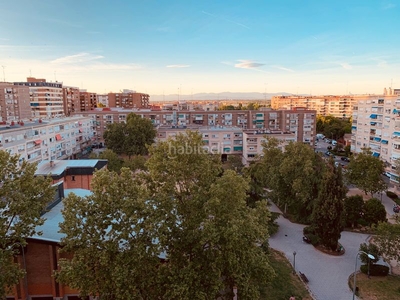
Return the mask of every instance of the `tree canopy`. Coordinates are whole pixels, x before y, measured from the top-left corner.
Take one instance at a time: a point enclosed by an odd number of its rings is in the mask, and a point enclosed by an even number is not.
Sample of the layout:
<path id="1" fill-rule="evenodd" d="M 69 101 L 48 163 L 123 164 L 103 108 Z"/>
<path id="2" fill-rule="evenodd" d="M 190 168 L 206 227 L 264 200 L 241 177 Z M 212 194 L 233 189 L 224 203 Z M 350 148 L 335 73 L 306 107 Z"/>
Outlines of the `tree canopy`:
<path id="1" fill-rule="evenodd" d="M 386 211 L 385 207 L 381 202 L 381 201 L 375 198 L 371 198 L 365 202 L 364 209 L 364 218 L 366 222 L 368 222 L 369 225 L 373 224 L 377 224 L 380 222 L 384 222 L 387 220 L 386 215 Z"/>
<path id="2" fill-rule="evenodd" d="M 42 224 L 43 220 L 41 214 L 45 208 L 54 198 L 55 192 L 51 185 L 51 179 L 40 176 L 35 178 L 36 164 L 31 164 L 25 161 L 19 162 L 19 156 L 11 155 L 7 151 L 0 150 L 0 271 L 0 299 L 4 298 L 8 288 L 17 283 L 24 273 L 14 261 L 14 256 L 20 254 L 23 248 L 26 244 L 26 238 L 38 233 L 35 228 Z"/>
<path id="3" fill-rule="evenodd" d="M 114 123 L 107 125 L 107 128 L 104 134 L 105 145 L 119 155 L 124 154 L 128 156 L 137 155 L 144 155 L 148 153 L 147 146 L 152 144 L 156 136 L 156 131 L 150 119 L 142 118 L 142 117 L 134 113 L 131 113 L 127 116 L 126 123 Z"/>
<path id="4" fill-rule="evenodd" d="M 104 299 L 128 299 L 130 295 L 143 299 L 232 299 L 233 288 L 237 287 L 239 299 L 258 299 L 260 286 L 267 284 L 274 274 L 262 245 L 267 243 L 269 215 L 265 201 L 260 201 L 253 208 L 246 205 L 246 193 L 249 188 L 248 180 L 230 169 L 221 174 L 221 163 L 203 149 L 202 137 L 198 133 L 189 132 L 150 146 L 146 172 L 133 173 L 124 167 L 119 175 L 106 169 L 96 172 L 92 183 L 93 195 L 82 199 L 76 196 L 70 196 L 65 200 L 64 219 L 60 229 L 67 235 L 62 242 L 66 251 L 75 253 L 72 260 L 64 260 L 57 276 L 58 280 L 79 289 L 82 295 L 99 295 Z"/>
<path id="5" fill-rule="evenodd" d="M 384 222 L 380 222 L 377 227 L 376 235 L 374 238 L 374 242 L 378 247 L 381 254 L 385 259 L 391 260 L 395 260 L 400 263 L 400 224 L 398 220 L 395 224 Z"/>
<path id="6" fill-rule="evenodd" d="M 366 194 L 372 194 L 380 192 L 387 190 L 387 186 L 385 182 L 382 177 L 382 173 L 383 173 L 385 169 L 384 164 L 378 157 L 374 157 L 371 152 L 369 148 L 364 148 L 362 152 L 355 155 L 351 158 L 350 162 L 347 167 L 346 177 L 349 183 L 353 184 L 363 191 Z"/>
<path id="7" fill-rule="evenodd" d="M 351 133 L 351 123 L 352 123 L 351 119 L 345 118 L 338 118 L 331 116 L 326 116 L 318 115 L 316 122 L 317 132 L 322 133 L 328 138 L 337 139 L 343 138 L 344 134 Z"/>

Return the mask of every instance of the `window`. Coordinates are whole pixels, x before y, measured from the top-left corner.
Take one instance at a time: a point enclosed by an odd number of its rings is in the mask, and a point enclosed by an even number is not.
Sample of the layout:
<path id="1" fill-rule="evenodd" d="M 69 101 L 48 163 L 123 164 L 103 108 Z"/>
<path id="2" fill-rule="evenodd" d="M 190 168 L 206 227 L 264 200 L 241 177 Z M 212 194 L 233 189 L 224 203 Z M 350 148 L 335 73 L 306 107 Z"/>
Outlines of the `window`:
<path id="1" fill-rule="evenodd" d="M 75 176 L 73 174 L 71 177 L 71 181 L 75 181 Z"/>

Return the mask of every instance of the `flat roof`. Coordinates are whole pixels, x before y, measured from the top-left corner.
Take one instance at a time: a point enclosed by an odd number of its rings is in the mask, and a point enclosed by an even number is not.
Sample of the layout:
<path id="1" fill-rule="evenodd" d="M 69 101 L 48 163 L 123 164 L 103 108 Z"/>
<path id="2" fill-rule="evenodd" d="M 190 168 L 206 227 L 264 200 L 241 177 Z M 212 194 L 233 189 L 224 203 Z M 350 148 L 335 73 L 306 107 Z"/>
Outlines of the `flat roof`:
<path id="1" fill-rule="evenodd" d="M 42 235 L 35 235 L 30 238 L 46 241 L 55 242 L 59 243 L 65 235 L 59 232 L 59 224 L 64 221 L 63 215 L 62 214 L 62 210 L 64 206 L 62 201 L 61 201 L 49 211 L 42 216 L 46 219 L 43 225 L 37 227 L 36 230 L 42 232 Z M 82 197 L 90 196 L 93 193 L 89 190 L 81 189 L 67 189 L 63 192 L 65 192 L 65 197 L 72 193 L 76 194 L 77 196 Z"/>
<path id="2" fill-rule="evenodd" d="M 99 162 L 107 162 L 107 160 L 95 159 L 82 159 L 78 160 L 53 160 L 53 165 L 50 164 L 50 160 L 43 160 L 37 165 L 37 169 L 35 173 L 36 177 L 41 175 L 46 176 L 50 174 L 55 175 L 61 175 L 66 169 L 71 168 L 91 168 L 100 167 Z"/>

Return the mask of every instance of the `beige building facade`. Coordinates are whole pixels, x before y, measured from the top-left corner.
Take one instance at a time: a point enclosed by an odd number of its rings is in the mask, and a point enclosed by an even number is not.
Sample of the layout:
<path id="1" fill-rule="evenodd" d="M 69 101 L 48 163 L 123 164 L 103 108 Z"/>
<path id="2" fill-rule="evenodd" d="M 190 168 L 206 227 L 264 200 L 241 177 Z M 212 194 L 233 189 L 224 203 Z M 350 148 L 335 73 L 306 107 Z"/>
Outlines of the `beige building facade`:
<path id="1" fill-rule="evenodd" d="M 29 88 L 25 86 L 16 86 L 11 83 L 0 83 L 0 122 L 4 122 L 9 124 L 12 122 L 19 122 L 29 120 L 31 117 L 31 112 L 30 99 Z"/>

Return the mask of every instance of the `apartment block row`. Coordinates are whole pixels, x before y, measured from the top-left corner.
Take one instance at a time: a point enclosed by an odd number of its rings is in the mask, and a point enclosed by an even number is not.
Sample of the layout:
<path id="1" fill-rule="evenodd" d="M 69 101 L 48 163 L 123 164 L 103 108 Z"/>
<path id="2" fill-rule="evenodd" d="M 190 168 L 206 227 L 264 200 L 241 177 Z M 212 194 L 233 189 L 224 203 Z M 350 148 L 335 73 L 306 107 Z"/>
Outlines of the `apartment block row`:
<path id="1" fill-rule="evenodd" d="M 149 95 L 129 90 L 124 90 L 118 93 L 111 93 L 100 95 L 85 90 L 81 90 L 77 87 L 64 86 L 59 82 L 48 82 L 44 79 L 40 79 L 32 77 L 28 77 L 26 82 L 13 82 L 15 83 L 0 82 L 0 122 L 23 122 L 30 119 L 49 118 L 67 116 L 84 111 L 89 111 L 99 106 L 108 106 L 122 108 L 140 109 L 149 107 Z"/>
<path id="2" fill-rule="evenodd" d="M 329 116 L 333 116 L 339 118 L 350 118 L 352 115 L 354 105 L 356 105 L 359 100 L 364 98 L 365 96 L 350 95 L 340 96 L 335 96 L 331 95 L 325 96 L 302 96 L 294 95 L 292 96 L 273 96 L 271 100 L 271 107 L 274 109 L 291 109 L 294 107 L 303 107 L 310 110 L 315 110 L 318 115 Z"/>
<path id="3" fill-rule="evenodd" d="M 90 150 L 95 137 L 93 133 L 94 126 L 92 118 L 75 116 L 71 117 L 25 123 L 24 125 L 4 126 L 0 126 L 0 150 L 5 150 L 12 154 L 20 154 L 20 161 L 39 162 L 43 160 L 52 160 L 73 159 L 78 158 Z"/>
<path id="4" fill-rule="evenodd" d="M 363 97 L 354 108 L 353 114 L 352 133 L 351 148 L 353 152 L 361 152 L 363 148 L 370 148 L 374 155 L 384 161 L 387 168 L 387 171 L 391 173 L 392 180 L 399 181 L 397 173 L 395 170 L 395 161 L 400 158 L 400 93 L 388 95 Z"/>
<path id="5" fill-rule="evenodd" d="M 150 119 L 154 126 L 159 127 L 165 126 L 177 129 L 181 128 L 184 129 L 189 126 L 230 127 L 237 127 L 243 130 L 275 131 L 294 134 L 296 141 L 312 144 L 315 138 L 316 124 L 316 111 L 303 109 L 281 110 L 277 110 L 267 109 L 255 111 L 162 111 L 128 110 L 108 108 L 104 108 L 80 113 L 84 116 L 91 118 L 95 123 L 96 127 L 95 136 L 97 136 L 97 142 L 103 142 L 102 138 L 108 124 L 125 122 L 128 114 L 133 113 L 137 114 L 144 118 Z"/>

